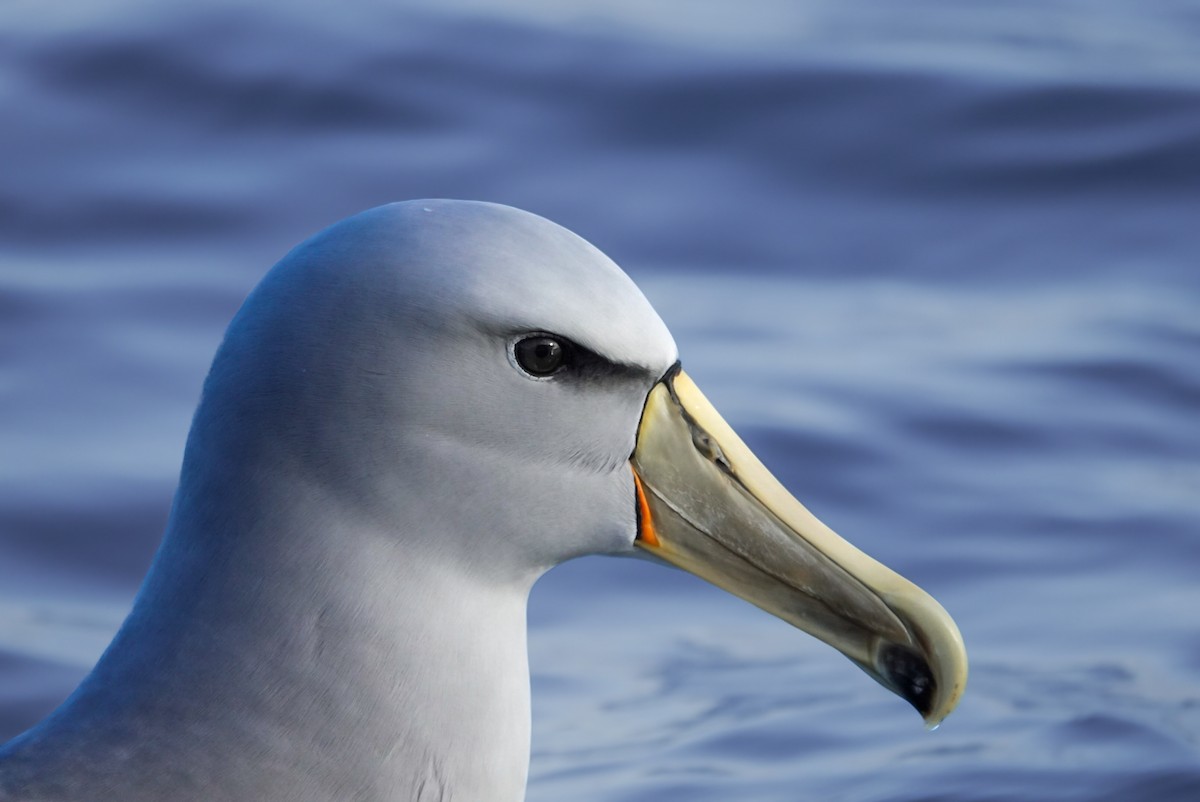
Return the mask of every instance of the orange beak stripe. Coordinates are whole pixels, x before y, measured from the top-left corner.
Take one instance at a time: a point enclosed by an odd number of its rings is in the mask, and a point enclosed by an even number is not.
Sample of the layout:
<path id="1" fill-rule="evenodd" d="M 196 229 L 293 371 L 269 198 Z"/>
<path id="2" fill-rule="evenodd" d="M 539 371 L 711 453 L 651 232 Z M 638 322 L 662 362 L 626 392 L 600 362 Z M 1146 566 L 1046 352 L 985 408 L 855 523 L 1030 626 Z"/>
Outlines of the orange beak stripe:
<path id="1" fill-rule="evenodd" d="M 638 539 L 645 547 L 657 548 L 661 545 L 655 529 L 643 486 L 637 471 L 633 470 L 634 477 L 637 509 Z"/>

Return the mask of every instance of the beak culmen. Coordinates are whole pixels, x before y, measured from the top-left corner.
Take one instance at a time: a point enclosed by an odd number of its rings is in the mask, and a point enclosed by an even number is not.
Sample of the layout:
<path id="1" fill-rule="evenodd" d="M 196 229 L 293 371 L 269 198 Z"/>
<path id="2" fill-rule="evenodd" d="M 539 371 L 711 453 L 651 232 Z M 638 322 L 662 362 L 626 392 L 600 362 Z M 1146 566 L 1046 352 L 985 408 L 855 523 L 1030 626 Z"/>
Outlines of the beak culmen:
<path id="1" fill-rule="evenodd" d="M 912 704 L 933 727 L 954 709 L 965 687 L 968 661 L 960 633 L 946 611 L 924 591 L 846 542 L 809 512 L 772 476 L 677 365 L 649 392 L 631 461 L 634 472 L 639 521 L 638 545 L 657 556 L 747 600 L 838 649 L 880 683 Z"/>

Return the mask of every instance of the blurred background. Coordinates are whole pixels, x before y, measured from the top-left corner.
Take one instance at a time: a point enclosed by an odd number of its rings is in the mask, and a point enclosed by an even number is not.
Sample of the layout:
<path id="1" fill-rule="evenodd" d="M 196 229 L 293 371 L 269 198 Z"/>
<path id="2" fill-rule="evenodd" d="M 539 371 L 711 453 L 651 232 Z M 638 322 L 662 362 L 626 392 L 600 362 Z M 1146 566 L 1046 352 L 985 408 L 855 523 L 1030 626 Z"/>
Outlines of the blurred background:
<path id="1" fill-rule="evenodd" d="M 632 274 L 675 333 L 686 368 L 781 480 L 837 531 L 926 588 L 958 619 L 974 663 L 962 707 L 936 733 L 923 732 L 918 716 L 828 648 L 693 578 L 641 562 L 591 558 L 557 568 L 536 587 L 530 610 L 535 703 L 530 802 L 783 802 L 789 800 L 1200 800 L 1200 5 L 1192 0 L 909 0 L 742 0 L 736 3 L 625 0 L 284 3 L 7 0 L 0 11 L 0 742 L 33 723 L 71 691 L 118 625 L 159 541 L 198 388 L 226 323 L 263 272 L 295 243 L 341 217 L 390 200 L 435 196 L 498 200 L 548 216 L 591 240 Z"/>

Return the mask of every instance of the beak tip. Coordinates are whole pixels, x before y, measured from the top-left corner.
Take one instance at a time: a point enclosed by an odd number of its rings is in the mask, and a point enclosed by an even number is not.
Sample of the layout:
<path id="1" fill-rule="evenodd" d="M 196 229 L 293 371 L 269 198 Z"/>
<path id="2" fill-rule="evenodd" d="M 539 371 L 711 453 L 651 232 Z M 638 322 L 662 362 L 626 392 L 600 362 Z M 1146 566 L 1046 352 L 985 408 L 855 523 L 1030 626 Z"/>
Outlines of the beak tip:
<path id="1" fill-rule="evenodd" d="M 934 730 L 957 706 L 965 689 L 968 673 L 968 661 L 965 646 L 957 626 L 942 606 L 922 590 L 902 579 L 903 586 L 886 595 L 885 600 L 903 621 L 909 632 L 909 640 L 904 643 L 877 641 L 874 662 L 875 676 L 879 682 L 907 701 L 921 714 L 927 729 Z"/>
<path id="2" fill-rule="evenodd" d="M 892 690 L 912 705 L 930 725 L 939 723 L 930 721 L 930 717 L 935 711 L 935 705 L 937 698 L 937 682 L 933 672 L 925 658 L 914 649 L 900 644 L 889 644 L 879 653 L 878 666 L 881 675 Z"/>

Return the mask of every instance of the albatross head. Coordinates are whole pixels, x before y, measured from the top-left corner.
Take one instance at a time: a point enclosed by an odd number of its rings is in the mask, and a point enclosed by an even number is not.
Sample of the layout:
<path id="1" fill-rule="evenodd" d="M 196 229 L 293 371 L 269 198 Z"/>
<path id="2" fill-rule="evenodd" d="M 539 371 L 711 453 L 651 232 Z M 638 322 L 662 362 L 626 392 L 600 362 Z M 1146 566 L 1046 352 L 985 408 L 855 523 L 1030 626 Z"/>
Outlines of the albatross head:
<path id="1" fill-rule="evenodd" d="M 535 215 L 491 203 L 417 201 L 380 207 L 331 227 L 293 251 L 247 302 L 223 349 L 240 382 L 239 403 L 269 403 L 277 419 L 256 433 L 266 448 L 288 450 L 285 461 L 308 481 L 339 489 L 383 521 L 403 517 L 411 547 L 433 550 L 485 582 L 530 581 L 558 562 L 586 553 L 647 553 L 689 570 L 828 642 L 935 724 L 953 709 L 965 685 L 966 656 L 955 623 L 929 595 L 845 542 L 804 508 L 771 476 L 680 369 L 675 342 L 644 296 L 615 264 L 585 240 Z M 413 498 L 421 499 L 422 526 L 412 526 Z M 223 361 L 219 356 L 211 382 L 221 381 Z M 256 360 L 238 351 L 251 342 Z"/>

